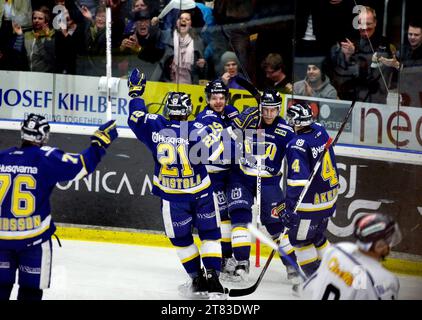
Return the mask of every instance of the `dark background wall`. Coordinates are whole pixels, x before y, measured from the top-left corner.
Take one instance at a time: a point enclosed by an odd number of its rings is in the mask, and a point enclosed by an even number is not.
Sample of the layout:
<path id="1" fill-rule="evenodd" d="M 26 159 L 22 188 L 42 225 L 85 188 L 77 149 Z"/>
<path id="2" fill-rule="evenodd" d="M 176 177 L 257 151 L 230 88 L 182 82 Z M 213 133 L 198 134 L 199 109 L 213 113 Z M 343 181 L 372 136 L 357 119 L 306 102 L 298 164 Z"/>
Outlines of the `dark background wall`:
<path id="1" fill-rule="evenodd" d="M 151 194 L 153 163 L 150 153 L 142 143 L 134 139 L 126 138 L 118 138 L 108 150 L 107 155 L 91 176 L 78 182 L 62 183 L 54 191 L 51 200 L 53 209 L 52 214 L 55 222 L 99 226 L 164 231 L 161 215 L 159 199 Z M 399 223 L 404 239 L 395 251 L 422 255 L 422 239 L 421 235 L 422 218 L 422 166 L 338 156 L 337 160 L 340 174 L 341 185 L 336 214 L 331 220 L 329 227 L 331 241 L 350 240 L 353 222 L 361 214 L 367 212 L 382 212 L 392 215 Z M 49 145 L 58 147 L 67 152 L 80 152 L 90 144 L 89 136 L 52 133 Z M 0 150 L 20 143 L 19 132 L 11 130 L 0 130 Z"/>

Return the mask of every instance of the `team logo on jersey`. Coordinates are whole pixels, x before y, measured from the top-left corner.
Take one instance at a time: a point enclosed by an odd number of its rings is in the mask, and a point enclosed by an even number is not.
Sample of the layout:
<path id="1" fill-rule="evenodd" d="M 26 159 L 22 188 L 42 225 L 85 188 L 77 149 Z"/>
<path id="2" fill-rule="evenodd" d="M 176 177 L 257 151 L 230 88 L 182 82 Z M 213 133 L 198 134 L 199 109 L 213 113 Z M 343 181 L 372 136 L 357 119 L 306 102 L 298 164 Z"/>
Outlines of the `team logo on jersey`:
<path id="1" fill-rule="evenodd" d="M 231 197 L 233 200 L 240 199 L 242 196 L 242 192 L 241 188 L 234 188 L 231 192 Z"/>
<path id="2" fill-rule="evenodd" d="M 273 207 L 271 211 L 271 216 L 274 218 L 278 218 L 280 214 L 285 208 L 285 203 L 283 203 L 276 207 Z"/>
<path id="3" fill-rule="evenodd" d="M 203 126 L 201 123 L 196 122 L 192 125 L 197 128 L 199 129 L 204 127 Z"/>
<path id="4" fill-rule="evenodd" d="M 299 139 L 296 141 L 296 145 L 299 146 L 303 146 L 303 145 L 305 141 L 304 139 Z"/>
<path id="5" fill-rule="evenodd" d="M 225 204 L 227 202 L 226 199 L 225 193 L 221 191 L 219 191 L 216 193 L 218 204 L 220 205 Z"/>

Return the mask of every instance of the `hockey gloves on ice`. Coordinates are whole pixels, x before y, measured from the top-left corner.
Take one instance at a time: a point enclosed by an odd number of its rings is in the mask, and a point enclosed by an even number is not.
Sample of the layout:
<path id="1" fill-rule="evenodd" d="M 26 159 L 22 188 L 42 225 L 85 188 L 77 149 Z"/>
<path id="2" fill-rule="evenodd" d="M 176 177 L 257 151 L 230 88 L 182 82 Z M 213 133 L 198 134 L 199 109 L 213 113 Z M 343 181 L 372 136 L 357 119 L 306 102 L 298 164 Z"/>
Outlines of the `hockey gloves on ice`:
<path id="1" fill-rule="evenodd" d="M 288 210 L 284 210 L 279 214 L 279 218 L 282 223 L 284 226 L 285 227 L 290 229 L 298 225 L 299 221 L 299 219 L 297 213 L 293 213 L 292 211 Z"/>
<path id="2" fill-rule="evenodd" d="M 118 135 L 118 132 L 117 132 L 115 120 L 111 120 L 106 123 L 100 126 L 94 133 L 91 137 L 91 143 L 94 144 L 99 145 L 99 146 L 104 148 L 108 148 L 112 141 L 116 139 Z"/>
<path id="3" fill-rule="evenodd" d="M 254 107 L 249 107 L 251 108 L 247 108 L 234 119 L 233 118 L 233 123 L 236 128 L 243 130 L 250 128 L 255 129 L 259 126 L 258 125 L 260 118 L 260 113 L 258 108 Z"/>
<path id="4" fill-rule="evenodd" d="M 143 94 L 145 89 L 146 83 L 146 78 L 144 73 L 139 70 L 140 69 L 134 68 L 128 80 L 129 96 L 133 98 L 141 97 Z"/>

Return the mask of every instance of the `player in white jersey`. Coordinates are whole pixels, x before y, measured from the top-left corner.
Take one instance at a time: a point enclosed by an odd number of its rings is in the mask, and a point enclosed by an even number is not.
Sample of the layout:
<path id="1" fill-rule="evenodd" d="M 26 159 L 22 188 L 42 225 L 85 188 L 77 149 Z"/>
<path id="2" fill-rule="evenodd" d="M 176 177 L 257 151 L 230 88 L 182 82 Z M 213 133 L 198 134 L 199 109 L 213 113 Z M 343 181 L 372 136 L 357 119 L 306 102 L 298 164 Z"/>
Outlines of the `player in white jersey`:
<path id="1" fill-rule="evenodd" d="M 303 298 L 319 300 L 390 300 L 397 299 L 399 290 L 399 282 L 396 276 L 384 268 L 380 262 L 389 254 L 392 247 L 401 241 L 401 235 L 396 222 L 390 217 L 383 214 L 376 213 L 364 215 L 356 221 L 354 232 L 357 243 L 343 242 L 330 246 L 324 255 L 319 268 L 303 285 Z"/>

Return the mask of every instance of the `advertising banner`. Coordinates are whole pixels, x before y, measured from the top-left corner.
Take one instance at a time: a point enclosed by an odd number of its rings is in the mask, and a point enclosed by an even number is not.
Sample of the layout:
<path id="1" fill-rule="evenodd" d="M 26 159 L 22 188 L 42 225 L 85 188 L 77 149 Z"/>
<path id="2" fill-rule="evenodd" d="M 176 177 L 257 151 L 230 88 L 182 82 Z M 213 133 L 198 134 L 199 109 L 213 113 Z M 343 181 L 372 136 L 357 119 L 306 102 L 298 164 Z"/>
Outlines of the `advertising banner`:
<path id="1" fill-rule="evenodd" d="M 396 106 L 356 102 L 352 114 L 348 120 L 338 143 L 386 148 L 412 150 L 422 152 L 422 108 L 408 107 L 400 107 L 398 110 Z M 305 100 L 311 105 L 317 121 L 323 125 L 332 137 L 336 135 L 351 105 L 351 101 L 332 100 L 298 96 L 294 96 L 294 100 Z M 288 105 L 292 103 L 292 98 L 286 97 Z"/>
<path id="2" fill-rule="evenodd" d="M 96 126 L 106 121 L 106 115 L 107 101 L 105 89 L 104 78 L 85 76 L 81 76 L 28 72 L 0 71 L 0 120 L 15 120 L 20 121 L 28 114 L 32 112 L 45 116 L 50 122 Z M 145 92 L 142 96 L 150 113 L 162 113 L 167 93 L 171 91 L 183 91 L 190 95 L 193 106 L 192 114 L 189 119 L 192 120 L 206 105 L 204 90 L 205 86 L 167 83 L 147 81 Z M 130 97 L 128 96 L 127 79 L 112 78 L 111 104 L 112 118 L 117 120 L 118 127 L 127 127 L 127 120 Z M 247 106 L 256 106 L 257 102 L 246 90 L 231 90 L 230 103 L 240 110 Z"/>

